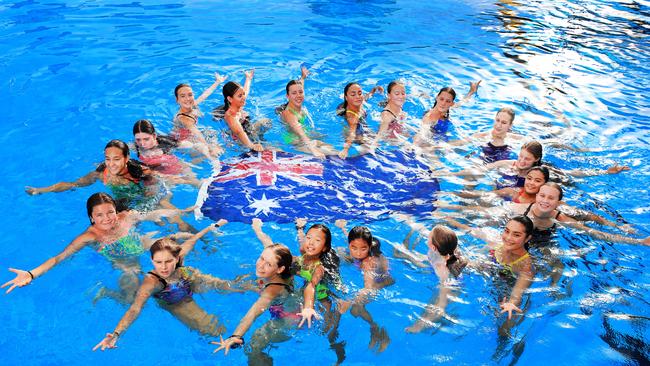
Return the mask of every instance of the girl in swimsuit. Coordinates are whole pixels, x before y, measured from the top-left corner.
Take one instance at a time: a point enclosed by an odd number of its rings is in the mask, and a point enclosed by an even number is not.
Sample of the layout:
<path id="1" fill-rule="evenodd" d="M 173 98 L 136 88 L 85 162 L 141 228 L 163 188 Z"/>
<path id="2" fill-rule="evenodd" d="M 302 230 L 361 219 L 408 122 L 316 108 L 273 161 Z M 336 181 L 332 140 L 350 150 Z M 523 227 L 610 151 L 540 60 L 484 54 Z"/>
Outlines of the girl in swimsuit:
<path id="1" fill-rule="evenodd" d="M 236 141 L 240 144 L 249 149 L 262 152 L 263 148 L 260 143 L 254 143 L 251 141 L 261 138 L 262 130 L 270 127 L 270 119 L 262 119 L 252 124 L 249 113 L 243 110 L 248 95 L 249 95 L 251 83 L 254 75 L 254 70 L 244 71 L 246 79 L 244 86 L 232 81 L 225 84 L 222 90 L 224 101 L 224 105 L 222 108 L 224 112 L 223 118 L 228 126 L 232 140 Z"/>
<path id="2" fill-rule="evenodd" d="M 115 267 L 120 269 L 124 272 L 119 281 L 122 287 L 122 294 L 125 301 L 132 300 L 139 281 L 136 274 L 140 272 L 138 258 L 151 244 L 149 237 L 133 237 L 133 230 L 137 223 L 144 220 L 151 221 L 157 220 L 161 217 L 169 217 L 177 215 L 182 211 L 176 210 L 159 210 L 143 213 L 131 210 L 118 212 L 115 200 L 109 195 L 105 193 L 95 193 L 87 199 L 87 212 L 91 225 L 71 242 L 62 252 L 46 261 L 33 269 L 28 271 L 10 268 L 16 275 L 14 279 L 5 283 L 2 287 L 10 286 L 6 293 L 10 292 L 16 287 L 23 287 L 50 270 L 55 266 L 85 247 L 90 246 L 110 260 Z"/>
<path id="3" fill-rule="evenodd" d="M 214 315 L 209 314 L 199 306 L 192 297 L 193 293 L 205 291 L 211 289 L 217 289 L 222 291 L 243 292 L 244 289 L 237 287 L 240 283 L 240 279 L 229 281 L 219 279 L 208 274 L 204 274 L 193 268 L 183 266 L 183 260 L 201 235 L 212 229 L 212 225 L 185 242 L 183 245 L 179 245 L 172 239 L 167 238 L 156 240 L 150 248 L 151 258 L 154 270 L 145 275 L 134 301 L 111 333 L 107 333 L 104 339 L 94 347 L 93 352 L 99 348 L 102 350 L 116 348 L 117 341 L 137 318 L 148 299 L 152 296 L 158 300 L 159 305 L 169 312 L 189 327 L 196 330 L 202 334 L 216 336 L 221 335 L 225 329 Z"/>
<path id="4" fill-rule="evenodd" d="M 104 153 L 104 161 L 93 171 L 73 182 L 61 182 L 46 187 L 38 188 L 27 186 L 25 189 L 28 194 L 33 195 L 49 192 L 61 192 L 80 187 L 88 186 L 100 180 L 111 190 L 116 199 L 120 202 L 124 202 L 127 206 L 132 208 L 143 199 L 145 195 L 154 197 L 155 193 L 145 189 L 153 187 L 152 183 L 153 179 L 152 172 L 138 161 L 129 159 L 129 149 L 126 143 L 119 140 L 112 140 L 105 146 Z M 148 183 L 146 188 L 144 183 Z"/>
<path id="5" fill-rule="evenodd" d="M 377 147 L 380 141 L 385 138 L 391 141 L 408 138 L 408 134 L 404 122 L 406 115 L 402 108 L 406 100 L 406 93 L 404 84 L 400 81 L 391 81 L 387 87 L 387 102 L 385 107 L 381 114 L 381 123 L 374 141 L 371 146 L 373 150 Z"/>
<path id="6" fill-rule="evenodd" d="M 342 301 L 338 311 L 343 314 L 351 307 L 351 314 L 356 317 L 360 317 L 370 325 L 371 338 L 370 339 L 369 348 L 377 347 L 377 352 L 383 352 L 390 343 L 390 338 L 385 328 L 379 326 L 365 307 L 375 293 L 379 290 L 395 283 L 389 272 L 388 262 L 385 256 L 381 253 L 380 242 L 373 237 L 369 229 L 363 226 L 358 226 L 347 232 L 346 228 L 347 220 L 337 220 L 335 225 L 340 228 L 348 239 L 348 246 L 349 254 L 342 253 L 344 258 L 359 268 L 363 274 L 364 282 L 364 288 L 350 301 Z"/>
<path id="7" fill-rule="evenodd" d="M 172 135 L 179 141 L 188 141 L 192 143 L 196 149 L 211 160 L 215 159 L 224 151 L 219 145 L 210 145 L 198 128 L 198 119 L 201 114 L 197 106 L 212 94 L 218 85 L 224 81 L 225 77 L 215 73 L 215 82 L 198 97 L 195 100 L 193 91 L 190 85 L 182 83 L 176 86 L 174 93 L 179 109 L 173 119 L 173 130 Z"/>
<path id="8" fill-rule="evenodd" d="M 286 88 L 286 95 L 288 102 L 279 108 L 279 112 L 282 120 L 287 124 L 289 131 L 285 133 L 284 138 L 285 142 L 294 145 L 300 152 L 310 153 L 319 158 L 323 158 L 327 155 L 335 155 L 336 152 L 332 146 L 321 141 L 310 138 L 307 133 L 309 127 L 307 124 L 308 116 L 307 112 L 303 109 L 304 95 L 304 82 L 309 73 L 306 67 L 302 66 L 302 77 L 298 80 L 292 80 L 287 83 Z"/>
<path id="9" fill-rule="evenodd" d="M 279 244 L 271 244 L 264 249 L 256 263 L 256 274 L 260 281 L 261 291 L 258 299 L 247 312 L 231 336 L 225 339 L 220 337 L 220 341 L 211 343 L 219 346 L 214 352 L 223 350 L 226 356 L 230 349 L 234 349 L 244 345 L 244 336 L 258 317 L 268 310 L 270 314 L 271 320 L 267 321 L 264 325 L 255 331 L 249 342 L 249 346 L 244 350 L 248 357 L 250 364 L 272 364 L 271 358 L 264 351 L 270 343 L 276 343 L 284 341 L 290 338 L 289 329 L 296 325 L 300 317 L 296 314 L 299 309 L 299 305 L 293 291 L 293 278 L 291 269 L 293 257 L 290 251 L 286 246 Z"/>
<path id="10" fill-rule="evenodd" d="M 429 268 L 433 269 L 438 278 L 440 291 L 431 298 L 422 315 L 418 317 L 415 323 L 404 330 L 410 333 L 418 333 L 438 322 L 446 315 L 445 311 L 451 293 L 458 288 L 458 281 L 454 281 L 460 276 L 467 263 L 460 255 L 457 236 L 453 231 L 445 226 L 437 225 L 427 233 L 425 226 L 409 220 L 408 224 L 413 228 L 405 240 L 404 250 L 395 249 L 395 256 L 403 258 L 415 265 L 422 268 Z M 413 252 L 409 250 L 407 242 L 412 234 L 417 231 L 428 237 L 427 244 L 428 250 L 427 261 L 419 260 Z"/>
<path id="11" fill-rule="evenodd" d="M 370 92 L 364 95 L 360 84 L 353 82 L 347 84 L 344 89 L 344 101 L 337 108 L 337 115 L 344 117 L 347 123 L 347 137 L 343 148 L 338 154 L 341 159 L 345 159 L 348 156 L 349 150 L 353 143 L 357 143 L 363 146 L 368 142 L 366 116 L 366 112 L 363 107 L 363 103 L 371 97 L 377 92 L 383 93 L 383 88 L 378 85 L 372 88 Z"/>
<path id="12" fill-rule="evenodd" d="M 481 82 L 481 79 L 477 82 L 471 82 L 469 92 L 461 102 L 455 104 L 456 93 L 454 89 L 450 87 L 441 88 L 435 99 L 434 106 L 423 115 L 420 131 L 414 138 L 414 143 L 423 146 L 429 146 L 432 140 L 440 140 L 447 141 L 453 129 L 453 125 L 449 120 L 449 112 L 451 108 L 457 107 L 469 99 L 472 95 L 476 93 Z"/>
<path id="13" fill-rule="evenodd" d="M 179 147 L 179 142 L 170 137 L 156 134 L 155 128 L 151 122 L 147 120 L 138 120 L 133 127 L 133 133 L 135 141 L 135 148 L 139 159 L 154 171 L 158 173 L 168 181 L 173 183 L 184 184 L 190 184 L 196 187 L 200 187 L 200 182 L 192 170 L 186 164 L 173 154 L 173 150 Z"/>

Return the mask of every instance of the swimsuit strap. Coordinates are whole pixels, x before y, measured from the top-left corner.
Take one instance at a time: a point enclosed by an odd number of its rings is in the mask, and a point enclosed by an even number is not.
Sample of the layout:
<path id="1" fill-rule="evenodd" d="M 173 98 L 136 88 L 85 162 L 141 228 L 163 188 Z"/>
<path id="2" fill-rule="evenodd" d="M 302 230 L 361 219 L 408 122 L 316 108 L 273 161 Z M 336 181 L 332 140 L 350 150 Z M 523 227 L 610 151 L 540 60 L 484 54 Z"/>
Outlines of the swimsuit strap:
<path id="1" fill-rule="evenodd" d="M 387 109 L 382 110 L 382 114 L 384 112 L 388 112 L 395 118 L 397 118 L 397 115 L 395 114 L 390 110 L 386 108 Z"/>
<path id="2" fill-rule="evenodd" d="M 303 118 L 304 118 L 304 115 L 301 113 L 300 113 L 289 106 L 287 106 L 287 110 L 288 110 L 295 116 L 296 116 L 299 121 Z"/>
<path id="3" fill-rule="evenodd" d="M 181 112 L 177 114 L 177 116 L 180 115 L 185 116 L 190 118 L 196 122 L 197 122 L 197 118 L 193 115 L 182 112 Z"/>
<path id="4" fill-rule="evenodd" d="M 527 216 L 530 211 L 532 206 L 535 203 L 530 203 L 530 204 L 526 210 L 525 211 L 523 215 L 526 216 Z"/>
<path id="5" fill-rule="evenodd" d="M 557 210 L 557 214 L 556 214 L 555 218 L 557 221 L 559 217 L 562 213 L 561 211 Z"/>
<path id="6" fill-rule="evenodd" d="M 282 286 L 290 293 L 293 293 L 293 287 L 287 284 L 283 283 L 270 282 L 272 283 L 268 283 L 264 286 L 264 290 L 265 289 L 271 285 Z"/>
<path id="7" fill-rule="evenodd" d="M 168 284 L 166 280 L 156 273 L 152 271 L 149 271 L 148 274 L 150 274 L 157 278 L 161 283 L 163 286 L 163 288 L 167 288 Z"/>
<path id="8" fill-rule="evenodd" d="M 522 256 L 508 264 L 511 268 L 517 263 L 529 257 L 529 253 L 527 252 L 526 254 Z"/>
<path id="9" fill-rule="evenodd" d="M 348 109 L 347 108 L 345 112 L 346 114 L 348 113 L 352 114 L 358 118 L 360 121 L 361 117 L 360 114 L 354 111 Z"/>

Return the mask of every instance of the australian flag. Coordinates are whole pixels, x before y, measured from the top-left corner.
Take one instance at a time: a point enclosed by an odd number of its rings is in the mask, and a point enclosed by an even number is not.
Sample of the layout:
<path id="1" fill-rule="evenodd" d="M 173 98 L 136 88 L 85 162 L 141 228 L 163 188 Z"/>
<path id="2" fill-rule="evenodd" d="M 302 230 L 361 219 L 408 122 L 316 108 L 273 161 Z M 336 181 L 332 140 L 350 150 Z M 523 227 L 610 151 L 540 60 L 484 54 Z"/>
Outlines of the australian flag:
<path id="1" fill-rule="evenodd" d="M 221 172 L 202 188 L 198 200 L 203 215 L 215 220 L 223 219 L 248 223 L 255 217 L 280 223 L 292 222 L 297 218 L 303 217 L 311 221 L 329 222 L 339 219 L 366 221 L 381 220 L 396 212 L 425 217 L 434 209 L 435 194 L 439 191 L 438 181 L 431 176 L 429 168 L 411 154 L 397 150 L 379 151 L 375 154 L 369 154 L 353 157 L 343 160 L 336 157 L 329 157 L 323 160 L 314 157 L 274 151 L 253 152 L 223 161 Z"/>

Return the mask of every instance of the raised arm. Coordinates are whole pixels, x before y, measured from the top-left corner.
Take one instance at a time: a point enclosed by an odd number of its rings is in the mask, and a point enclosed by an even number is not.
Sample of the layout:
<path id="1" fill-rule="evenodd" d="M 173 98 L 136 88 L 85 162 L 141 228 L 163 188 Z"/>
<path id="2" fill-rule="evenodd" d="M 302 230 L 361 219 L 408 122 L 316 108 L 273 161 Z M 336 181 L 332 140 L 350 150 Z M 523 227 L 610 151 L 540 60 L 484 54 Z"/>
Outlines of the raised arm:
<path id="1" fill-rule="evenodd" d="M 473 95 L 477 92 L 480 84 L 482 80 L 480 80 L 476 82 L 470 82 L 470 88 L 468 92 L 461 101 L 458 102 L 453 105 L 452 108 L 455 108 L 460 106 L 469 101 Z"/>
<path id="2" fill-rule="evenodd" d="M 252 228 L 258 238 L 265 248 L 269 246 L 273 245 L 273 241 L 270 236 L 263 232 L 262 228 L 263 224 L 262 220 L 258 218 L 254 218 L 252 221 Z"/>
<path id="3" fill-rule="evenodd" d="M 214 77 L 215 75 L 215 82 L 198 97 L 195 101 L 196 105 L 200 104 L 202 102 L 210 96 L 214 91 L 218 85 L 222 83 L 226 79 L 225 76 L 222 76 L 215 72 Z"/>
<path id="4" fill-rule="evenodd" d="M 184 241 L 181 247 L 180 257 L 185 257 L 194 247 L 197 241 L 209 232 L 216 228 L 224 226 L 228 221 L 224 219 L 220 219 L 218 222 L 208 226 L 200 231 L 196 233 L 191 237 Z"/>
<path id="5" fill-rule="evenodd" d="M 370 92 L 364 95 L 364 100 L 369 100 L 374 94 L 378 92 L 380 93 L 384 93 L 384 90 L 382 86 L 378 85 L 377 85 L 373 87 Z"/>
<path id="6" fill-rule="evenodd" d="M 256 70 L 252 69 L 244 72 L 245 76 L 245 83 L 243 88 L 246 96 L 247 97 L 249 96 L 252 80 L 254 76 L 255 71 Z"/>
<path id="7" fill-rule="evenodd" d="M 76 238 L 59 254 L 47 260 L 43 263 L 30 271 L 21 270 L 19 269 L 9 268 L 10 271 L 16 274 L 15 278 L 5 283 L 0 287 L 4 288 L 10 286 L 5 293 L 10 293 L 16 287 L 22 287 L 29 284 L 36 278 L 41 276 L 58 264 L 84 247 L 91 242 L 95 241 L 95 235 L 85 232 Z"/>
<path id="8" fill-rule="evenodd" d="M 112 333 L 107 333 L 104 339 L 97 344 L 93 349 L 93 352 L 99 348 L 102 350 L 116 348 L 116 344 L 118 337 L 122 335 L 137 318 L 139 315 L 146 302 L 155 290 L 158 285 L 158 280 L 149 275 L 144 277 L 144 280 L 137 293 L 134 301 L 119 322 Z"/>
<path id="9" fill-rule="evenodd" d="M 25 187 L 25 191 L 30 195 L 34 195 L 51 192 L 61 192 L 73 189 L 79 187 L 83 187 L 88 186 L 96 182 L 99 177 L 100 177 L 100 173 L 93 171 L 73 182 L 61 182 L 54 184 L 50 186 L 39 188 L 28 186 Z"/>

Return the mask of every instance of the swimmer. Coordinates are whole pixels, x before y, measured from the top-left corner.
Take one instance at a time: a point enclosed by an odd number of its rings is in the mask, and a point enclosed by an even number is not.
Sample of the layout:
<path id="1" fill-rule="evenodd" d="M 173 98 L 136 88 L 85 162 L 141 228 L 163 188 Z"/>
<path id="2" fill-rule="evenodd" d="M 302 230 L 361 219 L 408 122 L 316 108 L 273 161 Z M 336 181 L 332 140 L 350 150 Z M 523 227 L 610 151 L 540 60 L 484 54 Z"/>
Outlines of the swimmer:
<path id="1" fill-rule="evenodd" d="M 309 118 L 307 111 L 303 107 L 305 88 L 305 80 L 310 73 L 304 65 L 301 69 L 302 75 L 300 79 L 289 81 L 286 86 L 286 95 L 288 102 L 277 109 L 280 114 L 282 121 L 285 122 L 289 130 L 283 136 L 285 143 L 294 145 L 300 152 L 310 153 L 316 157 L 323 158 L 327 155 L 335 155 L 336 152 L 332 146 L 321 141 L 308 137 L 310 126 L 306 123 Z"/>
<path id="2" fill-rule="evenodd" d="M 387 87 L 387 101 L 383 111 L 381 113 L 381 123 L 379 129 L 375 138 L 371 145 L 373 151 L 382 139 L 387 139 L 390 141 L 406 140 L 409 136 L 404 121 L 407 115 L 402 109 L 407 97 L 404 83 L 400 81 L 394 80 L 389 83 Z"/>
<path id="3" fill-rule="evenodd" d="M 133 208 L 147 197 L 151 197 L 156 193 L 151 191 L 154 179 L 153 173 L 149 168 L 138 161 L 130 159 L 128 145 L 120 140 L 112 140 L 104 147 L 104 161 L 94 170 L 73 182 L 60 182 L 47 187 L 37 188 L 28 186 L 24 189 L 30 196 L 50 192 L 61 192 L 91 185 L 100 179 L 111 191 L 117 201 L 126 203 L 128 207 Z"/>
<path id="4" fill-rule="evenodd" d="M 351 301 L 342 301 L 339 310 L 343 315 L 351 307 L 351 314 L 356 317 L 360 317 L 370 325 L 371 336 L 369 345 L 371 349 L 376 347 L 377 352 L 382 352 L 388 347 L 390 340 L 387 330 L 376 323 L 365 306 L 379 290 L 394 284 L 394 280 L 389 272 L 388 261 L 381 251 L 379 240 L 373 237 L 369 229 L 363 226 L 358 226 L 347 232 L 346 228 L 347 220 L 338 219 L 335 223 L 348 239 L 348 253 L 341 253 L 346 260 L 352 263 L 362 271 L 364 280 L 364 286 Z"/>
<path id="5" fill-rule="evenodd" d="M 244 336 L 258 317 L 268 310 L 271 319 L 255 331 L 244 350 L 248 357 L 249 364 L 272 364 L 271 357 L 264 352 L 269 344 L 281 342 L 290 338 L 289 330 L 297 324 L 300 318 L 297 314 L 299 310 L 299 304 L 294 293 L 293 278 L 291 271 L 293 257 L 290 251 L 286 246 L 279 244 L 273 244 L 265 247 L 256 263 L 256 275 L 260 280 L 261 291 L 258 300 L 251 306 L 234 331 L 232 335 L 225 339 L 220 336 L 220 341 L 210 342 L 219 346 L 214 352 L 223 350 L 226 356 L 230 350 L 244 345 L 245 341 Z"/>
<path id="6" fill-rule="evenodd" d="M 418 267 L 433 269 L 438 278 L 440 292 L 432 297 L 430 303 L 426 305 L 424 313 L 417 319 L 415 323 L 404 330 L 410 333 L 418 333 L 438 322 L 446 315 L 445 311 L 451 294 L 458 289 L 458 282 L 454 280 L 459 277 L 467 262 L 461 257 L 456 234 L 446 226 L 437 225 L 426 234 L 424 226 L 409 220 L 409 224 L 414 231 L 419 231 L 428 237 L 427 244 L 428 250 L 427 261 L 421 261 L 408 249 L 401 251 L 395 248 L 395 257 L 402 257 Z"/>
<path id="7" fill-rule="evenodd" d="M 471 82 L 469 91 L 462 101 L 455 103 L 456 93 L 454 89 L 450 87 L 441 88 L 435 99 L 434 106 L 424 114 L 419 132 L 414 137 L 414 144 L 424 146 L 430 145 L 433 140 L 440 140 L 447 141 L 450 135 L 453 131 L 453 125 L 449 119 L 449 113 L 450 109 L 460 106 L 471 98 L 477 91 L 481 81 L 480 79 L 478 82 Z"/>
<path id="8" fill-rule="evenodd" d="M 131 210 L 118 212 L 115 200 L 109 195 L 105 193 L 95 193 L 89 197 L 86 204 L 90 225 L 84 232 L 79 235 L 60 253 L 31 270 L 8 269 L 16 274 L 15 278 L 3 284 L 2 288 L 10 286 L 5 293 L 13 291 L 17 287 L 22 287 L 27 285 L 37 278 L 42 276 L 55 266 L 82 249 L 89 246 L 109 260 L 115 267 L 120 269 L 124 272 L 120 281 L 123 285 L 123 292 L 125 299 L 132 298 L 135 289 L 139 281 L 137 275 L 140 271 L 138 258 L 151 244 L 151 239 L 147 237 L 142 237 L 134 231 L 136 224 L 142 221 L 153 221 L 163 217 L 178 215 L 182 211 L 176 210 L 158 210 L 145 213 Z"/>
<path id="9" fill-rule="evenodd" d="M 180 184 L 189 184 L 200 188 L 200 182 L 189 166 L 173 154 L 173 150 L 184 145 L 170 137 L 157 134 L 153 125 L 149 120 L 137 120 L 133 127 L 133 133 L 135 141 L 135 149 L 139 160 L 158 173 L 168 181 Z"/>
<path id="10" fill-rule="evenodd" d="M 225 80 L 225 77 L 215 73 L 215 82 L 198 97 L 195 100 L 193 91 L 190 85 L 184 83 L 178 84 L 175 88 L 174 93 L 179 109 L 173 119 L 173 134 L 177 141 L 189 141 L 193 143 L 196 149 L 202 153 L 211 160 L 216 159 L 219 155 L 223 153 L 223 149 L 218 145 L 210 145 L 198 128 L 198 119 L 201 115 L 198 106 L 213 93 L 217 86 Z"/>
<path id="11" fill-rule="evenodd" d="M 250 91 L 251 84 L 254 74 L 254 70 L 244 71 L 246 80 L 244 86 L 232 81 L 226 83 L 223 87 L 222 91 L 224 99 L 224 105 L 214 110 L 213 113 L 216 117 L 217 110 L 222 110 L 223 116 L 221 116 L 225 121 L 229 130 L 229 134 L 232 139 L 247 148 L 259 152 L 264 149 L 260 143 L 251 141 L 260 139 L 264 131 L 270 127 L 270 120 L 265 118 L 253 123 L 248 112 L 244 111 L 243 109 Z"/>
<path id="12" fill-rule="evenodd" d="M 363 146 L 370 142 L 368 128 L 366 120 L 367 114 L 362 104 L 369 99 L 377 92 L 384 93 L 383 87 L 378 85 L 372 88 L 370 92 L 364 95 L 360 84 L 353 82 L 346 85 L 344 89 L 344 100 L 337 108 L 337 115 L 344 117 L 347 123 L 347 135 L 343 149 L 338 154 L 341 159 L 345 159 L 349 155 L 349 150 L 353 143 L 361 144 Z"/>
<path id="13" fill-rule="evenodd" d="M 244 292 L 243 288 L 237 286 L 242 284 L 240 278 L 230 281 L 223 280 L 201 272 L 194 268 L 183 266 L 185 255 L 191 250 L 186 241 L 183 245 L 179 245 L 172 239 L 165 238 L 156 240 L 150 248 L 151 258 L 154 269 L 146 274 L 134 301 L 111 333 L 107 333 L 104 339 L 94 347 L 93 351 L 101 348 L 101 350 L 116 348 L 117 341 L 137 318 L 142 310 L 147 300 L 152 296 L 156 299 L 161 307 L 168 311 L 189 327 L 204 335 L 218 336 L 222 334 L 225 329 L 214 315 L 209 314 L 198 305 L 192 297 L 193 293 L 202 292 L 211 289 L 233 292 Z M 212 229 L 209 227 L 191 239 L 194 244 L 203 232 Z"/>

